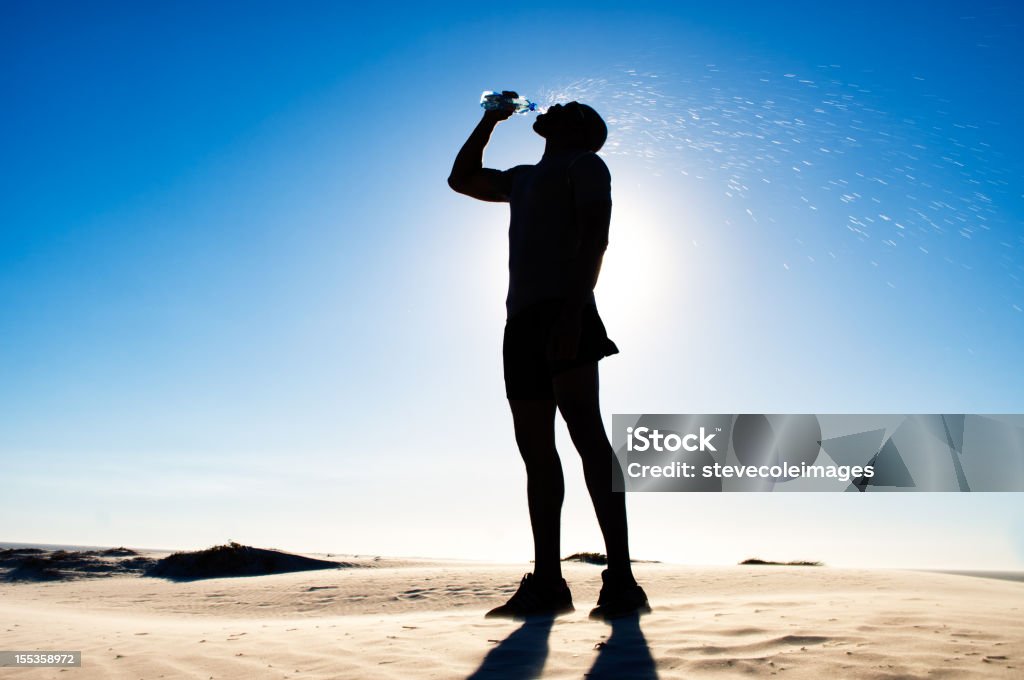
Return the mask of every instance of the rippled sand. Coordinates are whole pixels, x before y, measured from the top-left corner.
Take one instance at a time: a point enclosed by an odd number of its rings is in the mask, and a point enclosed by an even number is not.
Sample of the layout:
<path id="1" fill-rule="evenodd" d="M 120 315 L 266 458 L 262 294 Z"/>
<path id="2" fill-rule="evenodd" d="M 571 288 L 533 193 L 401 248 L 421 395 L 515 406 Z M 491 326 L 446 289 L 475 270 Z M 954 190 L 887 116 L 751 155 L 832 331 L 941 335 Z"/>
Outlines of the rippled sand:
<path id="1" fill-rule="evenodd" d="M 654 611 L 645 617 L 608 624 L 587 619 L 600 583 L 600 567 L 575 563 L 564 566 L 578 611 L 552 621 L 520 622 L 485 620 L 482 613 L 507 598 L 529 566 L 413 560 L 397 561 L 343 558 L 362 567 L 267 576 L 180 582 L 132 576 L 49 583 L 0 584 L 0 649 L 82 650 L 81 669 L 0 670 L 0 676 L 43 678 L 496 678 L 670 678 L 766 676 L 797 678 L 1024 677 L 1024 583 L 941 573 L 796 567 L 686 567 L 656 564 L 637 564 L 637 575 L 649 595 Z"/>

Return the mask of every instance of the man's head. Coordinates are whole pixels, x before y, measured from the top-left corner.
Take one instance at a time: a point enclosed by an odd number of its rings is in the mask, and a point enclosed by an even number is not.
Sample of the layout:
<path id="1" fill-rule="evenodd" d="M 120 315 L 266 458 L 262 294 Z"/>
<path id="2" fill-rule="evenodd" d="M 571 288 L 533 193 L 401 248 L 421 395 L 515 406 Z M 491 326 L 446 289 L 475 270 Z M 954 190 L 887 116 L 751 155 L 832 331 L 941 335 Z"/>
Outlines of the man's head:
<path id="1" fill-rule="evenodd" d="M 533 129 L 542 137 L 561 146 L 584 149 L 595 152 L 602 147 L 607 137 L 607 126 L 598 113 L 589 106 L 573 101 L 564 105 L 557 104 L 547 109 L 545 113 L 540 114 L 534 122 Z"/>

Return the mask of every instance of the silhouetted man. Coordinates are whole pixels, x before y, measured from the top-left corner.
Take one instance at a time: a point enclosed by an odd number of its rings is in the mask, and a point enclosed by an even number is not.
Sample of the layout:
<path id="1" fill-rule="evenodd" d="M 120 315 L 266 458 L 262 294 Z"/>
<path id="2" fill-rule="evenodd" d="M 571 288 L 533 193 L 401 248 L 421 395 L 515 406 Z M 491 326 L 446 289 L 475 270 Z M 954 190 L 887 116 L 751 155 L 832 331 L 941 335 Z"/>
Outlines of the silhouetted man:
<path id="1" fill-rule="evenodd" d="M 598 360 L 619 351 L 607 335 L 596 308 L 594 289 L 607 243 L 611 210 L 610 173 L 597 153 L 608 135 L 605 123 L 591 107 L 572 102 L 553 106 L 536 118 L 533 129 L 547 141 L 543 155 L 536 165 L 519 165 L 503 172 L 483 167 L 483 151 L 496 125 L 512 115 L 512 109 L 487 111 L 456 157 L 448 183 L 455 191 L 485 201 L 511 203 L 509 278 L 503 346 L 504 379 L 518 447 L 526 466 L 528 500 L 535 550 L 535 571 L 524 576 L 518 590 L 507 603 L 486 615 L 516 618 L 573 611 L 571 594 L 560 570 L 560 512 L 564 494 L 562 469 L 555 445 L 554 420 L 557 407 L 582 458 L 587 487 L 604 537 L 608 559 L 598 603 L 591 617 L 608 618 L 649 610 L 645 594 L 633 577 L 629 557 L 624 493 L 612 492 L 614 453 L 606 435 L 599 408 Z"/>

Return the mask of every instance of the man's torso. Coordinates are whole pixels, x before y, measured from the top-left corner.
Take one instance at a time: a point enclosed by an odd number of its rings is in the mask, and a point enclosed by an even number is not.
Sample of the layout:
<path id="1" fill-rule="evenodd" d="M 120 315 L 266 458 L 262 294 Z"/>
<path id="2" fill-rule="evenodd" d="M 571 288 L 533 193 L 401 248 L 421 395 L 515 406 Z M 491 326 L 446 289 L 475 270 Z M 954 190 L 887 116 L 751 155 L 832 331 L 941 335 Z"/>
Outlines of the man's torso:
<path id="1" fill-rule="evenodd" d="M 580 234 L 575 215 L 574 195 L 569 173 L 571 164 L 589 152 L 574 151 L 545 155 L 537 165 L 518 166 L 507 171 L 511 182 L 509 197 L 511 211 L 509 231 L 509 287 L 506 305 L 509 318 L 540 300 L 565 297 L 572 264 L 580 245 Z"/>

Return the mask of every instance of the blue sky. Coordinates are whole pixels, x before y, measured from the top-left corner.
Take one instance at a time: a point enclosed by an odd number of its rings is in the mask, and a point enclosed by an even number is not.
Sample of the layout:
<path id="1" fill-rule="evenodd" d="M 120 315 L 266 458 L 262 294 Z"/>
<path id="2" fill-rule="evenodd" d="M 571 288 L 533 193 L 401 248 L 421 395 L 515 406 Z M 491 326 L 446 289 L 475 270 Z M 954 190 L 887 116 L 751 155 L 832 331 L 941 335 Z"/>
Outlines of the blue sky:
<path id="1" fill-rule="evenodd" d="M 230 539 L 293 549 L 516 559 L 530 556 L 523 479 L 503 396 L 499 361 L 505 277 L 505 210 L 450 193 L 444 181 L 456 152 L 478 117 L 481 90 L 511 87 L 543 103 L 578 97 L 606 116 L 615 205 L 609 252 L 597 295 L 609 331 L 624 352 L 603 364 L 603 410 L 613 412 L 1021 412 L 1024 396 L 1018 377 L 1024 346 L 1024 203 L 1019 30 L 1023 11 L 1014 3 L 765 4 L 516 2 L 483 8 L 479 3 L 352 8 L 342 3 L 9 4 L 0 23 L 2 183 L 0 198 L 0 447 L 7 488 L 0 502 L 0 539 L 23 541 L 196 547 Z M 631 495 L 634 553 L 643 558 L 724 563 L 766 551 L 849 564 L 1021 567 L 1024 559 L 1021 495 L 717 496 Z M 565 550 L 600 548 L 569 440 L 563 437 L 568 483 Z M 533 161 L 543 148 L 524 116 L 501 125 L 486 155 L 493 168 Z M 695 512 L 713 519 L 670 542 L 664 532 Z M 867 554 L 844 537 L 871 532 L 877 547 Z"/>

